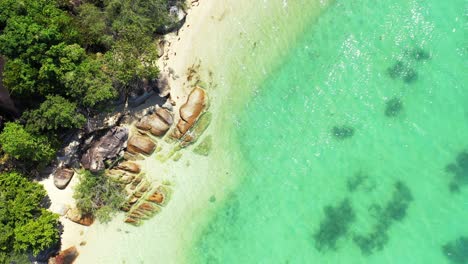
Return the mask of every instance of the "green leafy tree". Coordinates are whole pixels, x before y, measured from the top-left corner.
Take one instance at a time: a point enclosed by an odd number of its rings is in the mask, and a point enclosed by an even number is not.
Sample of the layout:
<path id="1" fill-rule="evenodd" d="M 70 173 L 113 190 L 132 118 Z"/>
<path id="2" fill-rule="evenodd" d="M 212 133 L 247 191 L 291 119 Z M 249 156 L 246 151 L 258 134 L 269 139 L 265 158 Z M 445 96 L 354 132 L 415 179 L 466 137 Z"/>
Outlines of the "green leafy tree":
<path id="1" fill-rule="evenodd" d="M 83 171 L 80 179 L 80 183 L 75 187 L 75 192 L 73 197 L 75 198 L 78 210 L 79 209 L 85 214 L 91 214 L 97 217 L 98 220 L 102 222 L 106 222 L 110 221 L 112 216 L 117 212 L 125 201 L 126 195 L 124 188 L 120 183 L 107 176 L 102 173 L 95 175 L 92 174 L 88 171 Z"/>
<path id="2" fill-rule="evenodd" d="M 33 218 L 28 221 L 23 225 L 17 226 L 14 231 L 15 239 L 14 250 L 18 252 L 23 252 L 28 250 L 32 250 L 33 254 L 36 255 L 45 249 L 55 244 L 59 239 L 59 234 L 56 228 L 58 224 L 58 215 L 44 209 L 42 209 L 40 214 L 37 218 Z"/>
<path id="3" fill-rule="evenodd" d="M 85 47 L 99 46 L 109 50 L 113 42 L 113 38 L 110 31 L 109 27 L 107 25 L 106 16 L 104 12 L 98 7 L 90 3 L 83 3 L 78 9 L 79 12 L 77 18 L 78 23 L 81 36 L 81 41 Z"/>
<path id="4" fill-rule="evenodd" d="M 110 51 L 106 53 L 106 58 L 109 68 L 109 72 L 112 77 L 114 82 L 124 94 L 128 95 L 137 82 L 142 79 L 153 79 L 157 77 L 159 73 L 159 70 L 156 63 L 157 59 L 157 49 L 156 45 L 149 36 L 145 35 L 141 30 L 132 26 L 130 26 L 125 29 L 122 39 L 118 40 Z"/>
<path id="5" fill-rule="evenodd" d="M 42 103 L 38 109 L 28 112 L 23 113 L 23 118 L 27 120 L 26 128 L 30 131 L 36 132 L 74 128 L 80 128 L 86 122 L 86 118 L 81 114 L 77 112 L 77 105 L 60 96 L 56 95 L 55 96 L 49 95 L 46 100 Z"/>
<path id="6" fill-rule="evenodd" d="M 42 185 L 29 181 L 18 173 L 13 172 L 11 173 L 0 173 L 0 225 L 2 232 L 0 232 L 0 260 L 9 260 L 18 258 L 17 254 L 30 252 L 36 255 L 41 251 L 57 244 L 59 240 L 58 219 L 57 215 L 45 210 L 41 205 L 46 196 L 46 192 Z"/>
<path id="7" fill-rule="evenodd" d="M 169 5 L 167 0 L 111 0 L 107 2 L 105 10 L 113 30 L 118 34 L 125 30 L 129 26 L 140 28 L 146 34 L 151 34 L 155 32 L 158 27 L 171 22 L 171 19 L 168 12 Z"/>
<path id="8" fill-rule="evenodd" d="M 104 72 L 104 67 L 103 60 L 100 58 L 93 59 L 89 58 L 78 66 L 76 70 L 68 72 L 64 77 L 64 84 L 68 95 L 85 107 L 93 107 L 98 103 L 107 101 L 116 98 L 117 94 L 117 90 L 112 86 L 112 80 L 109 75 Z"/>
<path id="9" fill-rule="evenodd" d="M 39 78 L 41 81 L 39 88 L 39 92 L 44 95 L 52 93 L 62 93 L 63 81 L 65 77 L 66 73 L 76 70 L 81 62 L 86 58 L 85 50 L 77 44 L 68 45 L 64 43 L 59 44 L 51 47 L 46 53 L 46 57 L 41 62 L 42 64 L 39 70 Z"/>
<path id="10" fill-rule="evenodd" d="M 41 163 L 49 163 L 56 153 L 48 142 L 47 138 L 43 136 L 35 136 L 24 129 L 24 127 L 17 123 L 10 122 L 5 124 L 4 130 L 0 135 L 0 144 L 3 151 L 9 155 L 19 160 L 36 162 Z"/>

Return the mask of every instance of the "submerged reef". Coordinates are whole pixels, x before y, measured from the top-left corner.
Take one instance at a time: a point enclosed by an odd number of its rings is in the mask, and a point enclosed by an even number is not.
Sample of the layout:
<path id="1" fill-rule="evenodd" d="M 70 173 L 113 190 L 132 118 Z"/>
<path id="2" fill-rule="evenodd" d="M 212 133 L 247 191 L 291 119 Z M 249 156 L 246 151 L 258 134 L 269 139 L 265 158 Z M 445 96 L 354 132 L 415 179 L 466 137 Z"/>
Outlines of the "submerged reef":
<path id="1" fill-rule="evenodd" d="M 369 209 L 370 213 L 376 218 L 376 223 L 371 232 L 365 235 L 355 234 L 353 240 L 364 255 L 370 255 L 377 251 L 382 250 L 388 242 L 389 240 L 387 232 L 395 221 L 402 221 L 406 216 L 409 205 L 413 200 L 413 197 L 409 188 L 401 181 L 397 181 L 394 185 L 394 191 L 391 199 L 382 207 L 377 204 L 372 205 Z"/>
<path id="2" fill-rule="evenodd" d="M 452 180 L 449 185 L 449 188 L 451 192 L 458 192 L 462 186 L 467 185 L 468 185 L 468 152 L 466 151 L 461 151 L 457 156 L 455 162 L 447 165 L 445 169 L 445 171 L 452 174 L 453 176 Z"/>
<path id="3" fill-rule="evenodd" d="M 352 137 L 354 135 L 355 131 L 355 130 L 353 127 L 345 125 L 340 125 L 342 126 L 334 126 L 332 129 L 332 134 L 336 139 L 341 140 Z"/>
<path id="4" fill-rule="evenodd" d="M 442 251 L 445 256 L 449 259 L 449 261 L 455 264 L 464 264 L 468 263 L 468 237 L 464 236 L 462 236 L 457 239 L 453 241 L 449 242 L 442 246 Z"/>
<path id="5" fill-rule="evenodd" d="M 392 98 L 386 102 L 385 112 L 385 116 L 390 117 L 396 117 L 403 109 L 403 104 L 402 102 L 399 98 L 395 97 L 393 98 Z"/>
<path id="6" fill-rule="evenodd" d="M 410 67 L 409 63 L 404 62 L 400 60 L 397 60 L 394 65 L 387 70 L 389 75 L 392 79 L 400 78 L 406 83 L 411 83 L 417 80 L 418 76 L 417 72 L 412 68 Z"/>
<path id="7" fill-rule="evenodd" d="M 430 58 L 431 57 L 429 52 L 419 47 L 415 48 L 414 48 L 407 51 L 407 55 L 408 55 L 413 59 L 417 61 L 420 61 L 429 60 Z"/>
<path id="8" fill-rule="evenodd" d="M 314 233 L 313 237 L 315 241 L 315 248 L 320 251 L 337 250 L 337 243 L 339 239 L 347 235 L 351 224 L 355 221 L 356 218 L 354 210 L 351 205 L 351 203 L 348 199 L 344 199 L 338 206 L 327 206 L 324 208 L 325 214 L 325 219 L 323 219 L 318 230 Z"/>
<path id="9" fill-rule="evenodd" d="M 368 192 L 373 190 L 375 188 L 375 184 L 372 180 L 368 175 L 361 171 L 356 172 L 352 177 L 348 178 L 346 183 L 348 191 L 351 192 L 357 191 L 360 187 L 361 188 Z"/>

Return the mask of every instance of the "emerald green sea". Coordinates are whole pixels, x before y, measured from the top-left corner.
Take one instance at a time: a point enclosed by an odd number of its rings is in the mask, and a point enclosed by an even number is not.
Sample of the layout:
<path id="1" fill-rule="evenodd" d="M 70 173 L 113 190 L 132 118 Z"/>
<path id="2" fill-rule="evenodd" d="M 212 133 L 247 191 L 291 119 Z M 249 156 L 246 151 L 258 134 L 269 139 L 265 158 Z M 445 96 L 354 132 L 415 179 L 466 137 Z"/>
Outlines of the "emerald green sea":
<path id="1" fill-rule="evenodd" d="M 405 263 L 468 263 L 468 87 L 467 64 L 468 42 L 466 37 L 468 21 L 466 0 L 371 0 L 353 1 L 338 0 L 330 3 L 318 17 L 307 22 L 299 39 L 291 39 L 277 66 L 266 72 L 261 84 L 249 83 L 249 74 L 242 74 L 238 85 L 250 85 L 254 93 L 235 114 L 235 140 L 240 148 L 244 169 L 233 176 L 241 182 L 225 201 L 221 201 L 195 241 L 190 262 L 197 263 Z M 288 30 L 283 23 L 269 41 L 281 38 L 281 33 Z M 259 56 L 271 56 L 260 44 L 254 52 Z"/>

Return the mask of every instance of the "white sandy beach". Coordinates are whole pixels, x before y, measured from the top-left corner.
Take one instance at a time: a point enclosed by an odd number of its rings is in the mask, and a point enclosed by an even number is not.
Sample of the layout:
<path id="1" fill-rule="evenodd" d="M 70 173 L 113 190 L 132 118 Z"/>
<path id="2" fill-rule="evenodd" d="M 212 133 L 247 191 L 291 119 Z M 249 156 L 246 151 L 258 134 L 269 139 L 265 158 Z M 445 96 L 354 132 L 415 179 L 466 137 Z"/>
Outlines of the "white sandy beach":
<path id="1" fill-rule="evenodd" d="M 275 33 L 277 23 L 283 23 L 287 20 L 288 10 L 282 7 L 281 1 L 277 1 L 273 4 L 257 3 L 247 0 L 229 0 L 223 1 L 201 0 L 189 8 L 186 22 L 177 34 L 166 35 L 165 40 L 169 42 L 164 49 L 164 54 L 158 62 L 162 74 L 170 75 L 171 99 L 175 101 L 174 112 L 183 104 L 195 81 L 200 79 L 202 85 L 208 92 L 213 119 L 208 129 L 199 140 L 208 135 L 213 136 L 213 147 L 210 155 L 206 157 L 192 153 L 193 145 L 181 151 L 182 157 L 177 162 L 170 159 L 163 164 L 156 159 L 158 152 L 141 162 L 148 178 L 157 181 L 168 181 L 172 184 L 173 193 L 169 204 L 156 216 L 137 227 L 123 223 L 123 214 L 119 214 L 110 224 L 95 223 L 90 227 L 83 227 L 66 219 L 62 221 L 65 227 L 62 239 L 62 250 L 73 245 L 77 246 L 80 253 L 76 263 L 187 263 L 187 249 L 193 246 L 193 241 L 217 207 L 222 204 L 224 197 L 232 191 L 238 180 L 234 175 L 241 170 L 241 153 L 229 134 L 236 125 L 236 117 L 239 103 L 251 97 L 256 88 L 245 85 L 245 82 L 263 78 L 265 72 L 275 65 L 273 61 L 281 55 L 284 47 L 289 45 L 289 41 L 271 43 L 263 40 Z M 72 189 L 77 180 L 75 176 L 68 188 L 62 192 L 53 185 L 52 178 L 43 181 L 53 204 L 72 203 Z M 272 54 L 263 61 L 256 61 L 256 53 L 266 51 Z M 275 20 L 266 14 L 279 11 L 285 21 Z M 263 12 L 261 23 L 245 10 L 252 12 Z M 163 146 L 163 154 L 171 147 L 162 140 L 158 140 L 158 144 Z M 194 69 L 194 75 L 191 82 L 186 79 L 190 68 Z M 87 243 L 83 246 L 78 245 L 83 241 Z"/>

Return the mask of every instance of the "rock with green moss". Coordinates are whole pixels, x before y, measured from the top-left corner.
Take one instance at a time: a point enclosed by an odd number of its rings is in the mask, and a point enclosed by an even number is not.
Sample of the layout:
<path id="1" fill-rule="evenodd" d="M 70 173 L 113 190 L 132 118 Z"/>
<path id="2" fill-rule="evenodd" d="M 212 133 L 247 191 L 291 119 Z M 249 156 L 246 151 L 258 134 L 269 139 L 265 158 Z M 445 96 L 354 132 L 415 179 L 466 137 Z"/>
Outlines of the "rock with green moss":
<path id="1" fill-rule="evenodd" d="M 211 135 L 208 135 L 194 148 L 193 152 L 199 155 L 207 156 L 210 154 L 212 147 L 212 137 Z"/>

